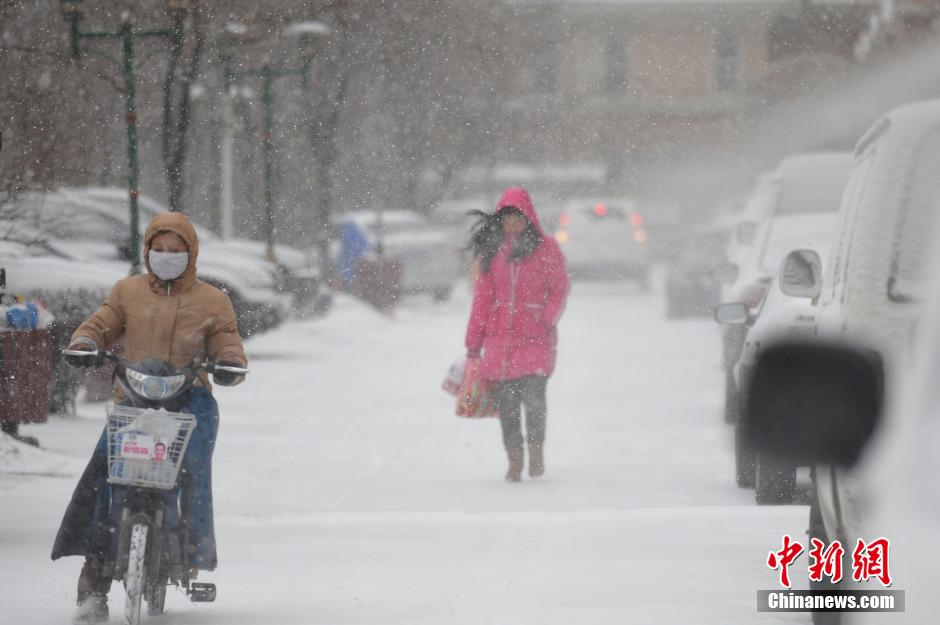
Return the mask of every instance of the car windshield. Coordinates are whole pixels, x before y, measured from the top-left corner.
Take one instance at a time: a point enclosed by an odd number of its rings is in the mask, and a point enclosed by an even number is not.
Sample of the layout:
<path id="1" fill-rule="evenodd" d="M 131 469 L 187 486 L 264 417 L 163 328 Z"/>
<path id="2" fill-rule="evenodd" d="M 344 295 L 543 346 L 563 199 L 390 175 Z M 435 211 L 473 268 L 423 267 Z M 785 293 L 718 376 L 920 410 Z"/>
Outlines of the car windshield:
<path id="1" fill-rule="evenodd" d="M 893 244 L 892 260 L 888 285 L 888 295 L 894 301 L 913 301 L 923 299 L 926 279 L 929 269 L 929 241 L 934 229 L 940 194 L 940 178 L 935 174 L 940 168 L 940 128 L 926 137 L 915 159 L 915 164 L 905 186 Z"/>
<path id="2" fill-rule="evenodd" d="M 847 175 L 836 174 L 829 172 L 812 175 L 806 175 L 788 179 L 782 186 L 780 198 L 775 209 L 775 215 L 786 215 L 806 213 L 834 213 L 838 211 L 842 194 L 847 180 Z"/>

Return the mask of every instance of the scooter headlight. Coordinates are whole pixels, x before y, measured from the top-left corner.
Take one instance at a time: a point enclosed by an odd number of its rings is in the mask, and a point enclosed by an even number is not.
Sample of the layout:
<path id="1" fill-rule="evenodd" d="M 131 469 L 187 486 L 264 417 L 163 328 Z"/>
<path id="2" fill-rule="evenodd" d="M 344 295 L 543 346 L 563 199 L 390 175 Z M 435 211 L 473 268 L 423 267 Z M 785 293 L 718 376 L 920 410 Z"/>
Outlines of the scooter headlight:
<path id="1" fill-rule="evenodd" d="M 154 400 L 162 400 L 171 397 L 177 393 L 185 382 L 185 375 L 178 375 L 162 377 L 145 374 L 129 368 L 126 371 L 126 377 L 133 392 L 147 399 Z"/>

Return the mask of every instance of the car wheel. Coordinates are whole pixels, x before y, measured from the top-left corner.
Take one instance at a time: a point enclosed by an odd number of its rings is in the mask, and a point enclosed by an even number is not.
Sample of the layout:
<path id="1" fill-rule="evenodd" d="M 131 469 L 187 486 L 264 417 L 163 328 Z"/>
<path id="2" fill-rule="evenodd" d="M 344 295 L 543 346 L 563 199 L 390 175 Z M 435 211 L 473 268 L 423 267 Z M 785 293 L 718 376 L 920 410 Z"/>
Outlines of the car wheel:
<path id="1" fill-rule="evenodd" d="M 433 289 L 431 293 L 432 299 L 435 303 L 442 303 L 447 301 L 450 297 L 452 291 L 451 287 L 441 287 Z"/>
<path id="2" fill-rule="evenodd" d="M 641 292 L 645 293 L 650 291 L 650 286 L 649 270 L 647 266 L 641 266 L 635 270 L 635 278 Z"/>
<path id="3" fill-rule="evenodd" d="M 762 454 L 756 453 L 754 457 L 754 470 L 755 500 L 760 505 L 788 504 L 793 502 L 796 494 L 796 467 L 788 462 Z"/>
<path id="4" fill-rule="evenodd" d="M 733 374 L 731 370 L 726 370 L 725 379 L 725 392 L 724 415 L 725 423 L 735 423 L 737 420 L 738 404 L 738 393 Z"/>
<path id="5" fill-rule="evenodd" d="M 686 316 L 682 299 L 682 293 L 678 288 L 667 286 L 666 291 L 666 317 L 672 319 L 681 318 Z"/>
<path id="6" fill-rule="evenodd" d="M 735 465 L 736 483 L 739 488 L 753 488 L 755 485 L 755 453 L 743 434 L 743 429 L 740 423 L 736 423 L 734 443 L 735 451 Z"/>
<path id="7" fill-rule="evenodd" d="M 830 542 L 827 536 L 818 500 L 814 493 L 810 506 L 808 535 L 810 539 L 810 545 L 814 537 L 826 544 Z M 825 612 L 813 611 L 812 616 L 812 625 L 842 625 L 841 612 Z M 810 581 L 809 586 L 811 591 L 828 591 L 837 590 L 841 587 L 833 583 L 829 577 L 823 576 L 822 582 Z M 843 571 L 850 570 L 845 567 L 847 563 L 843 563 Z"/>

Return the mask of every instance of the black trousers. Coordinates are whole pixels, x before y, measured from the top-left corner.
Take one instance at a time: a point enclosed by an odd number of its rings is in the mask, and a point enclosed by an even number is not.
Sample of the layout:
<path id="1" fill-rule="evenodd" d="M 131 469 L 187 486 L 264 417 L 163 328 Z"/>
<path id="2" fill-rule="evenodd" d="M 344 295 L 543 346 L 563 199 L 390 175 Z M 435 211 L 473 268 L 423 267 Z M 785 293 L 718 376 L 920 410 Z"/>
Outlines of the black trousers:
<path id="1" fill-rule="evenodd" d="M 546 394 L 547 376 L 533 375 L 499 382 L 495 388 L 500 416 L 504 445 L 507 450 L 523 447 L 524 440 L 531 446 L 541 446 L 545 439 L 547 410 Z M 523 403 L 525 407 L 526 427 L 526 435 L 523 439 L 521 417 Z"/>

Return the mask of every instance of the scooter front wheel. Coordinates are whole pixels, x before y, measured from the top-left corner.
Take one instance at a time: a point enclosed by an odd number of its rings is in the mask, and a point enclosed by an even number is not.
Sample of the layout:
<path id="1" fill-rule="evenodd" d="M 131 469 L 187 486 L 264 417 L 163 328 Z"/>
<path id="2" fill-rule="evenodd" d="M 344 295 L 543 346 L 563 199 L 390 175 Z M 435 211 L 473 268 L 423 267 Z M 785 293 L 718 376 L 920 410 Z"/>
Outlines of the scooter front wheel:
<path id="1" fill-rule="evenodd" d="M 135 524 L 132 528 L 130 538 L 127 569 L 124 576 L 124 584 L 127 596 L 125 608 L 125 614 L 128 625 L 139 625 L 141 613 L 141 603 L 146 570 L 146 559 L 148 528 L 147 524 Z"/>

